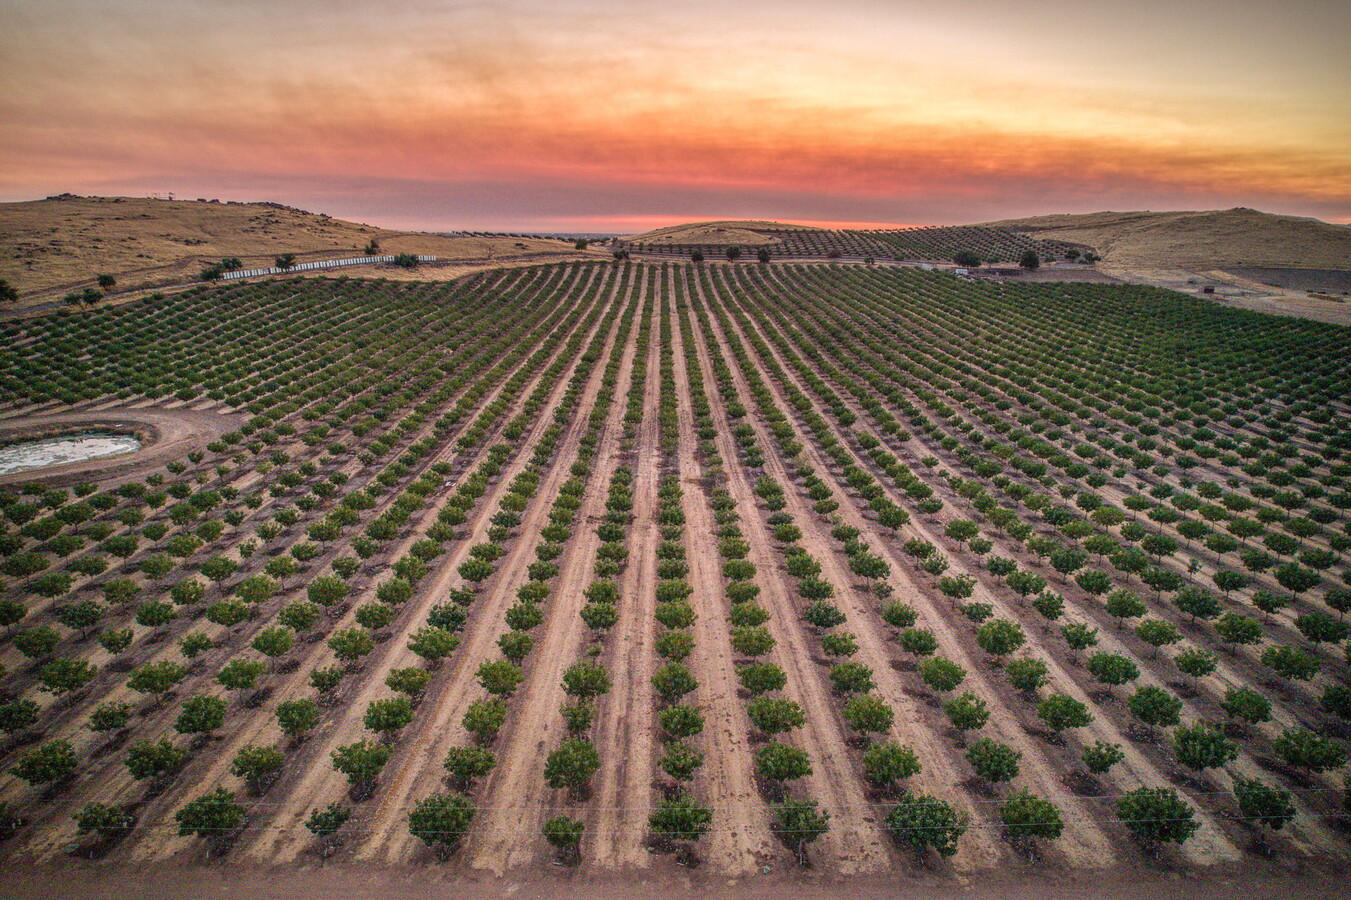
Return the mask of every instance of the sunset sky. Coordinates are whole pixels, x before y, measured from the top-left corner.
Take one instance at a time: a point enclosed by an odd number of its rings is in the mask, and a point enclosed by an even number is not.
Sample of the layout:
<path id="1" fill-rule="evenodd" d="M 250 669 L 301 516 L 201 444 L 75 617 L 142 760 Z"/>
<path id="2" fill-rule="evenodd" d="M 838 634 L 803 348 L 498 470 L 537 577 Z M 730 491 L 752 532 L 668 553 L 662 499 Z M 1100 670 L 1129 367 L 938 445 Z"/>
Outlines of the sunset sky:
<path id="1" fill-rule="evenodd" d="M 0 0 L 0 200 L 27 200 L 61 192 L 270 200 L 393 228 L 624 232 L 699 218 L 755 218 L 838 223 L 948 224 L 1054 212 L 1249 207 L 1351 223 L 1351 17 L 1343 0 L 1037 0 L 779 0 L 631 2 L 512 0 L 359 4 L 307 0 Z"/>

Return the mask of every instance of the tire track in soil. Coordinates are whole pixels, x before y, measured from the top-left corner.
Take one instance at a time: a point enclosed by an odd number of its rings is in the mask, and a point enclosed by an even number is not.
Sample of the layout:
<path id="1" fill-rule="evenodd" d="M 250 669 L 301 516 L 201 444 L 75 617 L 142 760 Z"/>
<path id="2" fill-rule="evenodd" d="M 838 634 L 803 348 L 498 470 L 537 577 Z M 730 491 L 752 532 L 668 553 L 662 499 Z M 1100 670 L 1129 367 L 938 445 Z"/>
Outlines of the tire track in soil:
<path id="1" fill-rule="evenodd" d="M 745 537 L 771 617 L 767 624 L 776 640 L 787 681 L 784 694 L 802 704 L 807 723 L 792 733 L 792 741 L 810 755 L 814 771 L 806 779 L 806 793 L 832 814 L 831 828 L 820 840 L 822 862 L 843 875 L 882 871 L 894 867 L 888 850 L 889 841 L 845 751 L 848 738 L 814 661 L 786 582 L 750 485 L 749 476 L 741 464 L 731 433 L 731 424 L 720 392 L 712 390 L 708 394 L 712 414 L 721 424 L 716 439 L 724 459 L 729 461 L 727 488 L 742 509 L 751 513 L 743 518 Z M 702 374 L 707 384 L 717 384 L 705 342 L 709 341 L 696 316 L 692 320 Z M 702 286 L 694 279 L 691 290 L 702 298 Z"/>
<path id="2" fill-rule="evenodd" d="M 658 300 L 648 309 L 653 319 L 644 387 L 644 415 L 639 425 L 634 453 L 633 514 L 627 545 L 632 549 L 620 583 L 619 619 L 609 632 L 607 663 L 613 685 L 598 705 L 595 744 L 602 750 L 601 767 L 595 778 L 595 822 L 586 833 L 594 835 L 586 858 L 600 869 L 636 869 L 648 867 L 652 861 L 644 845 L 654 777 L 654 692 L 650 681 L 655 668 L 655 620 L 656 546 L 661 538 L 656 516 L 658 482 L 661 475 L 661 456 L 658 444 L 657 398 L 660 385 L 660 338 Z M 655 277 L 648 279 L 649 294 L 655 290 Z M 644 275 L 653 275 L 653 267 L 643 266 Z"/>
<path id="3" fill-rule="evenodd" d="M 580 614 L 600 540 L 593 527 L 604 515 L 609 482 L 617 463 L 625 396 L 629 388 L 640 322 L 635 321 L 625 348 L 615 390 L 596 456 L 599 466 L 592 471 L 576 522 L 580 531 L 570 539 L 554 585 L 538 645 L 534 648 L 525 681 L 514 696 L 508 722 L 499 738 L 498 763 L 478 794 L 481 820 L 475 824 L 461 852 L 470 868 L 498 875 L 536 862 L 544 848 L 540 829 L 551 798 L 559 794 L 543 780 L 544 761 L 566 730 L 557 710 L 565 696 L 561 683 L 564 670 L 576 660 L 587 630 Z M 603 367 L 599 367 L 581 402 L 587 413 L 593 408 Z M 575 458 L 581 429 L 569 439 L 563 472 Z M 633 303 L 643 303 L 645 270 L 635 286 L 631 281 Z"/>
<path id="4" fill-rule="evenodd" d="M 299 834 L 299 853 L 306 844 L 301 824 L 315 796 L 324 796 L 314 788 L 315 780 L 325 776 L 340 777 L 331 768 L 328 753 L 334 742 L 366 737 L 361 721 L 367 701 L 386 694 L 384 675 L 398 664 L 416 664 L 420 661 L 406 650 L 406 638 L 425 618 L 425 609 L 444 591 L 419 588 L 417 596 L 402 606 L 385 639 L 363 660 L 358 685 L 349 684 L 337 699 L 336 720 L 331 712 L 300 748 L 290 754 L 282 777 L 263 798 L 252 801 L 251 809 L 263 811 L 251 821 L 244 835 L 257 834 L 258 838 L 236 842 L 237 852 L 252 853 L 255 845 L 271 834 L 278 844 L 292 843 Z M 447 482 L 437 502 L 423 509 L 419 525 L 382 556 L 391 560 L 423 535 L 458 484 L 486 454 L 495 441 L 484 438 L 474 456 L 460 464 L 456 482 Z M 310 670 L 330 655 L 325 641 L 317 640 L 291 676 L 274 686 L 269 701 L 276 702 L 310 695 L 307 678 Z M 229 737 L 213 739 L 235 745 L 258 740 L 261 735 L 283 738 L 272 714 L 255 713 Z M 191 848 L 191 839 L 175 838 L 147 847 L 147 841 L 134 837 L 117 848 L 119 855 L 132 856 L 148 853 L 158 860 Z M 153 799 L 150 812 L 166 814 L 179 796 L 210 779 L 185 769 L 170 790 Z M 474 521 L 485 522 L 495 509 L 493 502 L 509 482 L 510 475 L 524 465 L 524 454 L 519 454 L 480 501 Z M 566 342 L 561 342 L 558 350 L 545 362 L 500 421 L 504 423 L 523 407 L 530 392 L 538 385 L 550 363 L 566 350 Z M 227 774 L 231 755 L 218 748 L 211 755 L 208 775 L 220 778 Z M 362 597 L 350 599 L 340 620 L 328 626 L 326 634 L 354 623 L 350 620 Z M 426 466 L 460 453 L 449 437 L 441 451 L 426 459 Z M 462 541 L 444 557 L 453 568 L 466 554 L 471 543 Z M 523 438 L 523 447 L 533 444 L 547 424 L 542 416 Z M 290 816 L 290 825 L 268 824 L 268 820 Z M 297 803 L 304 807 L 297 811 L 284 808 Z M 337 554 L 338 548 L 325 553 L 325 559 Z M 373 580 L 363 591 L 373 594 Z M 496 390 L 485 397 L 484 404 L 497 394 Z M 598 324 L 591 327 L 587 340 L 593 335 Z M 553 396 L 556 400 L 561 388 L 556 386 Z"/>
<path id="5" fill-rule="evenodd" d="M 685 492 L 684 501 L 690 584 L 697 614 L 695 659 L 700 686 L 698 694 L 706 723 L 704 732 L 705 762 L 695 782 L 714 814 L 713 826 L 702 853 L 711 868 L 732 878 L 756 873 L 761 867 L 789 859 L 770 837 L 771 817 L 757 790 L 750 744 L 750 724 L 738 696 L 739 685 L 727 625 L 728 608 L 714 535 L 716 531 L 705 488 L 707 475 L 698 456 L 688 369 L 680 327 L 672 328 L 678 412 L 678 465 Z M 684 314 L 672 298 L 673 320 Z M 685 277 L 678 268 L 675 277 Z"/>
<path id="6" fill-rule="evenodd" d="M 1102 716 L 1096 716 L 1090 725 L 1075 732 L 1086 744 L 1098 739 L 1120 744 L 1126 758 L 1113 769 L 1113 779 L 1137 787 L 1174 783 L 1136 745 Z M 919 517 L 912 517 L 908 527 L 920 537 L 946 550 L 952 564 L 947 574 L 968 574 L 976 578 L 976 588 L 970 602 L 989 602 L 998 614 L 1020 622 L 1026 614 L 1012 608 L 986 582 L 987 574 L 981 569 L 967 566 L 938 527 L 929 524 Z M 1206 865 L 1237 860 L 1243 855 L 1207 808 L 1191 796 L 1198 820 L 1205 826 L 1178 851 L 1195 864 Z M 1103 710 L 1058 659 L 1059 648 L 1044 645 L 1040 629 L 1030 627 L 1023 629 L 1028 638 L 1027 648 L 1041 650 L 1038 656 L 1049 665 L 1047 687 L 1067 694 L 1095 709 Z M 936 637 L 961 645 L 962 639 L 957 628 L 951 624 L 952 612 L 942 612 L 944 604 L 940 601 L 930 605 Z M 882 542 L 894 567 L 906 563 L 887 542 Z M 895 502 L 904 501 L 891 486 L 879 479 L 887 496 Z M 998 550 L 1005 550 L 997 536 L 990 535 Z M 778 396 L 779 390 L 771 381 L 765 380 Z M 1179 791 L 1185 796 L 1190 792 L 1183 786 Z M 938 635 L 938 626 L 944 630 L 945 636 Z M 862 411 L 854 410 L 863 421 Z"/>

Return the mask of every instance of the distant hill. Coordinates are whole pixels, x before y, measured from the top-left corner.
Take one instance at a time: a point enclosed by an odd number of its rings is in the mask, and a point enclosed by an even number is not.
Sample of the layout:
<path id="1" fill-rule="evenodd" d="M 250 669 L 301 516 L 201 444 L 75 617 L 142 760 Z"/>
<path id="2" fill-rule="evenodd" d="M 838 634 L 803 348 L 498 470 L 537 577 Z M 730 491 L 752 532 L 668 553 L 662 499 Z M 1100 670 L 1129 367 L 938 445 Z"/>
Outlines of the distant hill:
<path id="1" fill-rule="evenodd" d="M 1080 215 L 1049 215 L 992 222 L 987 226 L 1011 229 L 1039 238 L 1050 238 L 1092 246 L 1103 256 L 1103 268 L 1224 269 L 1231 267 L 1258 267 L 1328 269 L 1351 269 L 1351 227 L 1330 224 L 1316 219 L 1277 215 L 1246 208 L 1228 210 L 1173 212 L 1105 212 Z"/>
<path id="2" fill-rule="evenodd" d="M 758 220 L 722 220 L 718 221 L 699 222 L 670 226 L 623 238 L 626 243 L 654 245 L 755 246 L 778 244 L 781 240 L 777 233 L 787 232 L 820 231 L 824 230 L 813 227 Z"/>
<path id="3" fill-rule="evenodd" d="M 22 302 L 40 301 L 91 285 L 100 272 L 115 276 L 119 289 L 158 286 L 193 280 L 204 265 L 228 257 L 239 257 L 246 267 L 269 265 L 279 253 L 295 253 L 299 261 L 358 256 L 372 239 L 378 241 L 381 254 L 418 253 L 454 260 L 492 260 L 506 263 L 515 258 L 576 257 L 570 241 L 494 236 L 452 236 L 389 230 L 275 204 L 62 195 L 44 200 L 0 204 L 0 275 L 19 290 Z"/>

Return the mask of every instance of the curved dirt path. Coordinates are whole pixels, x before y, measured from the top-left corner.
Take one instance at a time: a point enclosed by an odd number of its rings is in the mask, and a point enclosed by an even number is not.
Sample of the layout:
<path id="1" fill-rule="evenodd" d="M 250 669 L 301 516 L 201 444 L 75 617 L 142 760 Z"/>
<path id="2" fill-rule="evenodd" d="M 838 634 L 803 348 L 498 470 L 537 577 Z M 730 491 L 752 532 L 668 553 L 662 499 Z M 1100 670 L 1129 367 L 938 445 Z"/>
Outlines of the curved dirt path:
<path id="1" fill-rule="evenodd" d="M 244 424 L 248 417 L 240 413 L 180 409 L 158 401 L 144 401 L 140 404 L 119 403 L 97 411 L 46 412 L 38 408 L 0 420 L 0 441 L 48 437 L 76 430 L 102 429 L 135 434 L 143 443 L 139 450 L 129 453 L 0 475 L 0 485 L 38 481 L 49 487 L 61 487 L 85 481 L 97 482 L 106 487 L 138 477 L 194 450 L 204 450 L 207 444 Z"/>

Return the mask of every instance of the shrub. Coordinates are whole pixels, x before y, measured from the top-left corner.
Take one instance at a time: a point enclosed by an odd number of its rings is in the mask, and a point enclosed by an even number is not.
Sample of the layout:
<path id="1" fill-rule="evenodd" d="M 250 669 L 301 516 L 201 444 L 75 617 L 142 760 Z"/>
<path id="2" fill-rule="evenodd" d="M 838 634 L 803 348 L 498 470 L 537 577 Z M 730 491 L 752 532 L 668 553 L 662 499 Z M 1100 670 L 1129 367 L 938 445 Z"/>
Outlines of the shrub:
<path id="1" fill-rule="evenodd" d="M 453 747 L 448 751 L 443 763 L 451 779 L 459 786 L 466 787 L 476 778 L 486 775 L 494 768 L 496 761 L 494 754 L 489 749 L 481 747 Z"/>
<path id="2" fill-rule="evenodd" d="M 966 692 L 959 696 L 950 698 L 944 702 L 943 708 L 953 726 L 963 732 L 983 727 L 989 716 L 989 709 L 985 701 L 973 693 Z"/>
<path id="3" fill-rule="evenodd" d="M 959 686 L 966 676 L 965 668 L 945 658 L 936 656 L 925 660 L 920 667 L 920 674 L 926 685 L 935 690 L 943 692 L 948 692 Z"/>
<path id="4" fill-rule="evenodd" d="M 1089 724 L 1093 717 L 1085 704 L 1065 694 L 1053 693 L 1042 700 L 1037 707 L 1038 716 L 1056 733 L 1068 728 L 1083 727 Z"/>
<path id="5" fill-rule="evenodd" d="M 1287 823 L 1293 819 L 1296 811 L 1289 792 L 1279 788 L 1269 786 L 1256 779 L 1248 779 L 1240 776 L 1235 778 L 1234 789 L 1240 812 L 1240 818 L 1248 822 L 1265 826 L 1278 832 Z"/>
<path id="6" fill-rule="evenodd" d="M 865 753 L 863 759 L 865 776 L 869 782 L 879 787 L 888 787 L 899 781 L 917 774 L 921 771 L 921 765 L 912 749 L 892 742 L 874 744 Z"/>
<path id="7" fill-rule="evenodd" d="M 1000 818 L 1010 837 L 1017 839 L 1039 838 L 1049 840 L 1058 839 L 1063 832 L 1064 825 L 1059 809 L 1051 802 L 1034 796 L 1024 790 L 1010 796 L 1000 807 Z"/>
<path id="8" fill-rule="evenodd" d="M 811 763 L 805 752 L 800 749 L 784 743 L 770 742 L 757 751 L 755 758 L 756 770 L 759 775 L 768 781 L 779 783 L 805 777 L 811 773 Z"/>
<path id="9" fill-rule="evenodd" d="M 748 715 L 755 727 L 767 734 L 777 734 L 805 725 L 805 713 L 797 702 L 784 698 L 760 696 L 753 699 L 746 707 Z"/>
<path id="10" fill-rule="evenodd" d="M 579 738 L 570 738 L 563 741 L 558 748 L 547 757 L 544 770 L 545 779 L 550 786 L 556 789 L 568 788 L 576 792 L 582 790 L 591 777 L 598 770 L 600 763 L 599 756 L 592 742 Z"/>
<path id="11" fill-rule="evenodd" d="M 234 800 L 234 795 L 222 788 L 218 788 L 191 801 L 175 814 L 179 836 L 194 835 L 220 843 L 233 831 L 244 823 L 246 810 Z"/>
<path id="12" fill-rule="evenodd" d="M 1282 759 L 1290 765 L 1317 773 L 1339 768 L 1347 763 L 1347 751 L 1334 741 L 1301 727 L 1287 728 L 1275 741 L 1275 749 Z"/>
<path id="13" fill-rule="evenodd" d="M 436 794 L 419 801 L 409 815 L 409 832 L 434 849 L 439 856 L 443 856 L 457 848 L 469 828 L 475 814 L 475 808 L 468 798 L 460 794 Z"/>
<path id="14" fill-rule="evenodd" d="M 208 734 L 223 725 L 227 706 L 223 698 L 213 696 L 195 695 L 186 700 L 174 725 L 175 730 L 182 734 Z"/>
<path id="15" fill-rule="evenodd" d="M 710 830 L 712 821 L 712 810 L 686 793 L 682 792 L 675 796 L 663 799 L 649 817 L 648 826 L 656 835 L 667 840 L 691 842 L 696 841 Z"/>
<path id="16" fill-rule="evenodd" d="M 1191 726 L 1183 726 L 1175 729 L 1173 742 L 1175 751 L 1179 760 L 1190 768 L 1199 771 L 1208 768 L 1221 766 L 1235 759 L 1239 753 L 1237 747 L 1217 730 L 1203 723 L 1197 723 Z"/>
<path id="17" fill-rule="evenodd" d="M 907 793 L 900 798 L 887 814 L 884 821 L 888 830 L 897 842 L 914 850 L 919 853 L 931 847 L 942 857 L 950 857 L 955 854 L 958 841 L 967 828 L 967 821 L 947 802 L 927 795 Z"/>
<path id="18" fill-rule="evenodd" d="M 1194 820 L 1195 811 L 1171 789 L 1142 787 L 1128 793 L 1118 801 L 1118 817 L 1129 830 L 1142 840 L 1150 844 L 1158 844 L 1167 842 L 1182 843 L 1189 839 L 1199 826 Z"/>
<path id="19" fill-rule="evenodd" d="M 37 785 L 63 782 L 73 775 L 78 763 L 78 759 L 71 745 L 65 740 L 52 740 L 24 754 L 11 770 L 14 775 L 32 784 Z"/>
<path id="20" fill-rule="evenodd" d="M 1120 745 L 1108 743 L 1100 740 L 1084 749 L 1082 758 L 1089 771 L 1095 774 L 1105 774 L 1115 765 L 1124 759 L 1124 753 Z"/>

